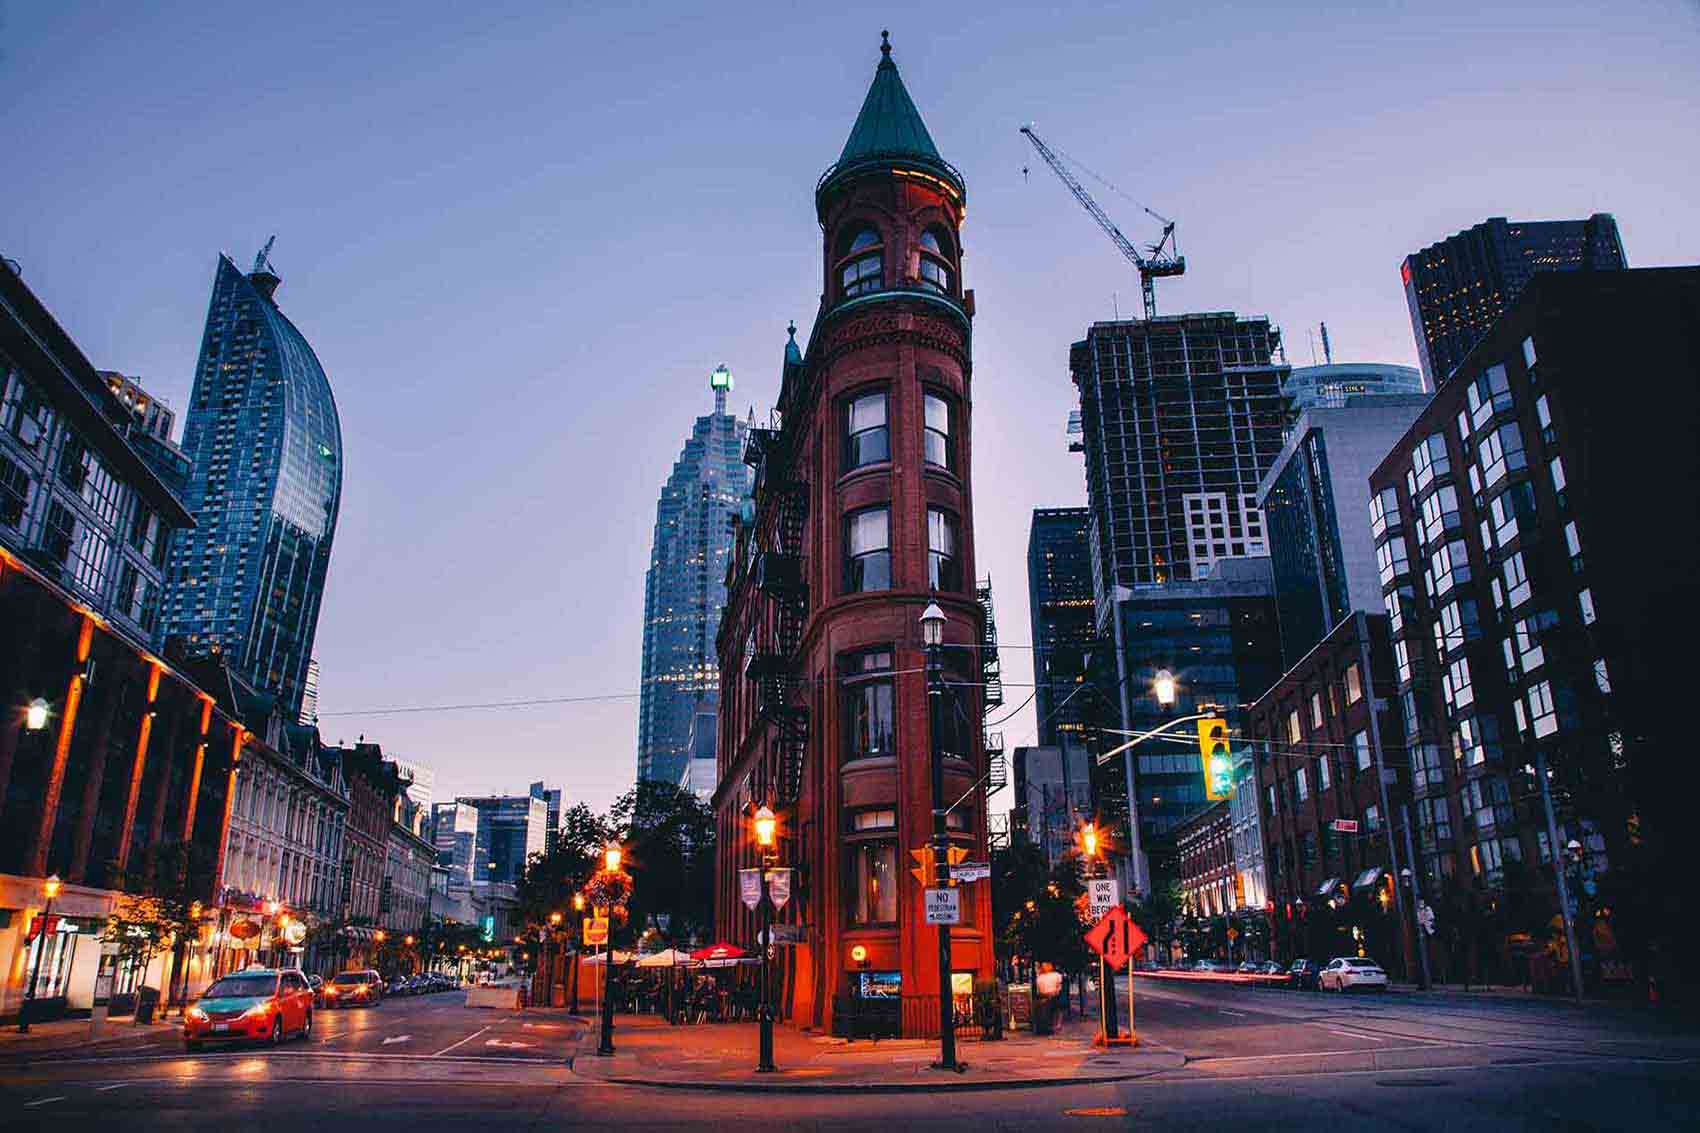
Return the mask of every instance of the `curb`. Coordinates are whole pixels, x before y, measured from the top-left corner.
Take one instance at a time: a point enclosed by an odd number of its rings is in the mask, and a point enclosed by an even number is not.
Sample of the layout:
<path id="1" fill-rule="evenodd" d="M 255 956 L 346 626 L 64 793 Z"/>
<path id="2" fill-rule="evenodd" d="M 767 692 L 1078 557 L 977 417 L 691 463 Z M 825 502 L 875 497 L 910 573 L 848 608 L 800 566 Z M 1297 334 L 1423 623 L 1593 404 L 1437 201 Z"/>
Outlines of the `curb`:
<path id="1" fill-rule="evenodd" d="M 576 1058 L 568 1071 L 584 1082 L 657 1089 L 754 1094 L 829 1094 L 870 1093 L 884 1094 L 993 1091 L 1100 1085 L 1135 1080 L 1182 1068 L 1191 1060 L 1179 1054 L 1180 1061 L 1173 1066 L 1062 1078 L 974 1080 L 940 1079 L 923 1083 L 863 1082 L 833 1082 L 814 1084 L 778 1081 L 772 1084 L 738 1081 L 689 1081 L 635 1077 L 628 1074 L 603 1076 L 581 1072 L 576 1067 Z"/>

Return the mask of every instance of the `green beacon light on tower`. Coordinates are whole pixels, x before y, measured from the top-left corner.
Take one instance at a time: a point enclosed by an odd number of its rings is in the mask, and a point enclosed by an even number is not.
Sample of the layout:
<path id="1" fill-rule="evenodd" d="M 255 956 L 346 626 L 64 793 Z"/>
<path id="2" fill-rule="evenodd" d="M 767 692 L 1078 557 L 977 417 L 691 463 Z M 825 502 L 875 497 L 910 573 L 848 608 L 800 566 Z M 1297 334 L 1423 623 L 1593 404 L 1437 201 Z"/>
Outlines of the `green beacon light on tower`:
<path id="1" fill-rule="evenodd" d="M 717 391 L 730 391 L 733 387 L 733 379 L 732 372 L 723 362 L 711 372 L 711 388 Z"/>

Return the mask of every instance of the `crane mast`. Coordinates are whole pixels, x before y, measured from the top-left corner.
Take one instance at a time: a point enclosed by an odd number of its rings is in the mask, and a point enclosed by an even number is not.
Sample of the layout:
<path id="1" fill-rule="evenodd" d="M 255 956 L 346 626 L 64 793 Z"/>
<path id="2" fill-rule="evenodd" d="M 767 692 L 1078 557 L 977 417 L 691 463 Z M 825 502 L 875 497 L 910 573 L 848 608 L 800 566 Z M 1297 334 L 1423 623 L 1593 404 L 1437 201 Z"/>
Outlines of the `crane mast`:
<path id="1" fill-rule="evenodd" d="M 1174 243 L 1175 222 L 1143 206 L 1143 210 L 1164 225 L 1162 238 L 1148 248 L 1148 254 L 1142 254 L 1138 247 L 1125 236 L 1086 189 L 1071 173 L 1061 157 L 1028 126 L 1023 126 L 1020 131 L 1093 219 L 1110 238 L 1122 255 L 1134 265 L 1141 281 L 1145 319 L 1150 320 L 1156 316 L 1154 280 L 1159 277 L 1179 276 L 1185 272 L 1185 258 L 1176 251 Z"/>

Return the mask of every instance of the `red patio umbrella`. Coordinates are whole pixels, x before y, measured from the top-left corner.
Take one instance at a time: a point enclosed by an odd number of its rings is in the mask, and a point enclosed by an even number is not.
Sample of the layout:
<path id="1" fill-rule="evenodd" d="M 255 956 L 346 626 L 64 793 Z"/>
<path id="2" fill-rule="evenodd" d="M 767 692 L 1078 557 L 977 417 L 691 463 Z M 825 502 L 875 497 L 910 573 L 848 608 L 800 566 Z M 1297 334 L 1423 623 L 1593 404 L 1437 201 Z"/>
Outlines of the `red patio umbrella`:
<path id="1" fill-rule="evenodd" d="M 693 961 L 707 961 L 737 959 L 745 957 L 747 953 L 741 947 L 725 942 L 719 943 L 693 951 L 690 956 Z"/>

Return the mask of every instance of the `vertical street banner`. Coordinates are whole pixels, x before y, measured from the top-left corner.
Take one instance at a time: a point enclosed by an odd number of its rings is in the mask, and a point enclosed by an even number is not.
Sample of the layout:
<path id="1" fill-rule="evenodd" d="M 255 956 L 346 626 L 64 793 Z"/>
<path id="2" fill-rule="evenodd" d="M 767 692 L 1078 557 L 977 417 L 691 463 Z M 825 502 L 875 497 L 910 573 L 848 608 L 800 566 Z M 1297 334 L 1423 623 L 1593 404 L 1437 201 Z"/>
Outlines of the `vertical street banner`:
<path id="1" fill-rule="evenodd" d="M 762 873 L 761 869 L 740 869 L 738 872 L 740 895 L 742 902 L 749 908 L 753 910 L 759 905 L 761 899 Z"/>
<path id="2" fill-rule="evenodd" d="M 767 874 L 768 894 L 775 909 L 782 909 L 788 901 L 791 893 L 792 870 L 788 868 L 770 870 Z"/>

